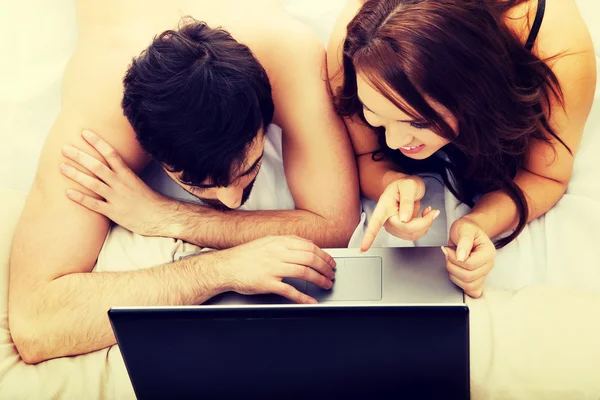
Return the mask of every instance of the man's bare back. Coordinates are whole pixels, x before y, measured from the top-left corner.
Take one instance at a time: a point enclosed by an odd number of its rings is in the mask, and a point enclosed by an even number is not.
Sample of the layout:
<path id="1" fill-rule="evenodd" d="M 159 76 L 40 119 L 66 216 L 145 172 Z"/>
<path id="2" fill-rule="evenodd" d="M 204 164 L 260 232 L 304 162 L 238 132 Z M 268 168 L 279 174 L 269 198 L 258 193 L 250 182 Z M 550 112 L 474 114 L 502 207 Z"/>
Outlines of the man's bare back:
<path id="1" fill-rule="evenodd" d="M 296 264 L 313 267 L 308 273 L 299 268 L 279 274 L 298 275 L 326 286 L 330 258 L 310 242 L 288 238 L 257 241 L 229 250 L 186 260 L 142 272 L 90 274 L 106 236 L 110 220 L 75 204 L 65 196 L 66 189 L 73 188 L 93 196 L 90 191 L 61 175 L 59 165 L 69 160 L 60 153 L 65 145 L 75 146 L 101 161 L 123 159 L 132 170 L 139 172 L 150 160 L 137 141 L 134 133 L 121 108 L 123 93 L 122 79 L 132 59 L 148 46 L 154 36 L 168 29 L 175 29 L 183 16 L 189 15 L 214 27 L 224 27 L 237 41 L 247 44 L 269 75 L 275 106 L 274 122 L 283 127 L 286 176 L 298 209 L 294 224 L 282 224 L 286 215 L 271 215 L 272 223 L 253 230 L 253 236 L 238 238 L 238 244 L 272 234 L 298 234 L 290 228 L 299 225 L 298 218 L 305 218 L 305 234 L 319 245 L 344 246 L 358 220 L 358 186 L 350 143 L 341 122 L 334 113 L 326 87 L 323 46 L 308 29 L 291 18 L 277 1 L 155 2 L 113 0 L 106 2 L 78 1 L 77 6 L 79 37 L 77 47 L 65 70 L 62 94 L 62 108 L 44 144 L 36 176 L 14 238 L 10 269 L 9 310 L 11 333 L 19 351 L 26 362 L 38 362 L 48 358 L 85 353 L 113 344 L 114 338 L 105 312 L 112 305 L 197 304 L 224 290 L 236 290 L 230 286 L 232 275 L 240 273 L 243 259 L 262 260 L 262 254 L 276 252 L 281 263 L 290 263 L 288 252 L 301 251 L 303 259 L 295 258 Z M 311 302 L 281 283 L 267 281 L 259 288 L 244 288 L 248 293 L 279 292 L 299 302 Z M 117 151 L 102 156 L 80 136 L 83 129 L 92 129 Z M 267 267 L 256 265 L 256 273 Z M 314 276 L 319 268 L 324 276 Z M 256 212 L 257 221 L 265 217 Z M 318 179 L 304 179 L 318 174 Z"/>
<path id="2" fill-rule="evenodd" d="M 267 42 L 269 29 L 281 32 L 282 27 L 288 26 L 291 37 L 295 36 L 290 27 L 295 27 L 296 35 L 304 35 L 304 39 L 311 41 L 310 32 L 285 12 L 278 1 L 266 0 L 251 3 L 240 1 L 200 2 L 185 0 L 166 3 L 149 3 L 137 0 L 125 2 L 113 1 L 98 3 L 84 0 L 77 3 L 77 21 L 79 29 L 79 42 L 66 68 L 63 80 L 61 113 L 80 120 L 78 128 L 84 129 L 92 126 L 105 137 L 111 136 L 118 151 L 133 168 L 139 170 L 148 160 L 138 143 L 134 139 L 135 135 L 121 108 L 123 89 L 122 79 L 132 59 L 140 54 L 150 43 L 155 35 L 168 29 L 176 29 L 182 17 L 188 15 L 205 22 L 211 27 L 223 27 L 237 40 L 249 46 L 268 73 L 273 86 L 277 86 L 276 74 L 281 72 L 272 63 L 277 61 L 278 49 Z M 53 128 L 50 136 L 66 134 Z M 260 31 L 255 30 L 258 24 L 265 28 Z"/>

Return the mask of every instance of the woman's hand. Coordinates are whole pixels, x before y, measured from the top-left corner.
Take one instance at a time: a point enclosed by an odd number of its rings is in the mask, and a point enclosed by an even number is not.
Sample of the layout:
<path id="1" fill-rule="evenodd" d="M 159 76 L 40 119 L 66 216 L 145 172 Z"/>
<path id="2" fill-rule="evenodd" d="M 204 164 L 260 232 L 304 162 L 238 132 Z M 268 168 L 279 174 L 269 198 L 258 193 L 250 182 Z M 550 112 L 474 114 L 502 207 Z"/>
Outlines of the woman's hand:
<path id="1" fill-rule="evenodd" d="M 456 246 L 456 250 L 449 248 L 441 247 L 446 257 L 446 265 L 451 279 L 455 284 L 463 289 L 466 294 L 472 297 L 477 298 L 481 296 L 483 292 L 483 283 L 487 275 L 491 270 L 494 264 L 496 253 L 496 249 L 493 243 L 484 231 L 473 221 L 466 216 L 459 219 L 452 224 L 450 231 L 449 246 Z"/>
<path id="2" fill-rule="evenodd" d="M 383 226 L 391 234 L 402 239 L 414 241 L 424 236 L 432 225 L 433 220 L 440 215 L 440 210 L 432 210 L 430 206 L 424 209 L 422 214 L 419 218 L 420 201 L 425 193 L 425 184 L 421 178 L 414 176 L 408 176 L 394 181 L 388 185 L 379 200 L 369 223 L 361 245 L 361 251 L 365 251 L 370 248 L 379 231 Z"/>
<path id="3" fill-rule="evenodd" d="M 68 189 L 66 193 L 69 199 L 95 212 L 102 214 L 117 224 L 137 234 L 148 236 L 162 236 L 162 232 L 166 229 L 165 222 L 165 216 L 171 207 L 171 201 L 148 187 L 126 164 L 113 148 L 105 141 L 91 131 L 84 131 L 82 135 L 85 140 L 97 150 L 109 166 L 107 166 L 88 154 L 72 146 L 66 146 L 63 150 L 63 154 L 75 164 L 85 168 L 89 173 L 83 173 L 72 165 L 64 162 L 60 168 L 63 175 L 87 188 L 103 199 L 97 199 L 76 190 Z"/>

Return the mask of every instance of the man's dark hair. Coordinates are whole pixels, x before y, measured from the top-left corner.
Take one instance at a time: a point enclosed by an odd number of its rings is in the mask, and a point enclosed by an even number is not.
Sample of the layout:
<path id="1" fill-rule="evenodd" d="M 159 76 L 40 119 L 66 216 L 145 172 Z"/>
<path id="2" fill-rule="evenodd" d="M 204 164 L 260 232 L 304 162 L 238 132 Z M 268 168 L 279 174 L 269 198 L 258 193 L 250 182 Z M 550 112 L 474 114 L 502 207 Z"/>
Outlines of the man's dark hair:
<path id="1" fill-rule="evenodd" d="M 151 45 L 133 60 L 124 78 L 124 96 L 122 102 L 124 114 L 130 122 L 143 149 L 172 172 L 183 172 L 180 178 L 182 182 L 192 185 L 198 185 L 207 179 L 216 186 L 228 186 L 241 171 L 250 145 L 262 127 L 264 131 L 272 121 L 274 110 L 269 80 L 265 71 L 248 47 L 234 40 L 229 33 L 222 29 L 213 29 L 203 23 L 187 17 L 179 30 L 168 30 L 155 37 Z"/>

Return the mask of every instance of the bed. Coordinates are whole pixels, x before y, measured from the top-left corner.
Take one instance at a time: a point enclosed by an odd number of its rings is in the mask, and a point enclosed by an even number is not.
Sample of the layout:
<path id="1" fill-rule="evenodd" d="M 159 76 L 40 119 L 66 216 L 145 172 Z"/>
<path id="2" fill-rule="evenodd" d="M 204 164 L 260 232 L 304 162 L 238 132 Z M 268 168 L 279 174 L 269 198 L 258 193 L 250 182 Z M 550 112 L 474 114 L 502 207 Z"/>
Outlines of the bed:
<path id="1" fill-rule="evenodd" d="M 486 282 L 487 288 L 483 299 L 468 300 L 471 315 L 471 386 L 473 399 L 600 399 L 600 313 L 600 247 L 596 242 L 600 234 L 600 161 L 600 88 L 596 88 L 596 99 L 576 161 L 573 177 L 566 194 L 557 205 L 543 217 L 531 223 L 516 242 L 499 252 L 495 268 Z M 46 134 L 59 110 L 61 75 L 77 39 L 73 1 L 64 0 L 31 0 L 27 2 L 4 2 L 8 9 L 0 14 L 5 40 L 0 42 L 2 57 L 0 75 L 3 79 L 0 94 L 0 130 L 3 134 L 3 143 L 0 147 L 0 343 L 0 399 L 46 399 L 63 398 L 110 399 L 135 398 L 117 346 L 82 356 L 58 359 L 32 366 L 24 364 L 18 355 L 10 337 L 7 316 L 8 253 L 13 231 L 34 175 L 38 156 Z M 124 268 L 142 268 L 172 256 L 175 252 L 190 249 L 190 244 L 142 240 L 129 232 L 114 230 L 106 244 L 95 270 L 102 270 L 116 258 L 131 260 Z M 284 4 L 293 15 L 313 28 L 325 44 L 338 13 L 345 1 L 283 0 Z M 577 0 L 593 36 L 600 69 L 600 6 L 596 0 Z M 446 234 L 451 221 L 466 211 L 442 190 L 445 201 L 445 221 L 439 232 Z M 120 250 L 126 242 L 130 252 L 142 257 L 134 261 Z"/>

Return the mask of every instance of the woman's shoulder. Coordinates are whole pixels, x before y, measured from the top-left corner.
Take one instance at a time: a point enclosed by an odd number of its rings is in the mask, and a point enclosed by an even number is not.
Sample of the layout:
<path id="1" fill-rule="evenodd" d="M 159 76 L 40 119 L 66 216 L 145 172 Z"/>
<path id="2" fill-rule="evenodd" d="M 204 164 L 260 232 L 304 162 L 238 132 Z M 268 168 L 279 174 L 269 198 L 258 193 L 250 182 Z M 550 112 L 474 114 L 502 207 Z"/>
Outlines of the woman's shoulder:
<path id="1" fill-rule="evenodd" d="M 528 0 L 516 6 L 507 12 L 505 19 L 507 25 L 521 41 L 525 45 L 531 31 L 540 5 L 540 1 L 544 1 L 543 16 L 538 34 L 533 45 L 533 52 L 542 59 L 548 58 L 564 52 L 581 51 L 592 46 L 590 35 L 575 0 Z"/>

